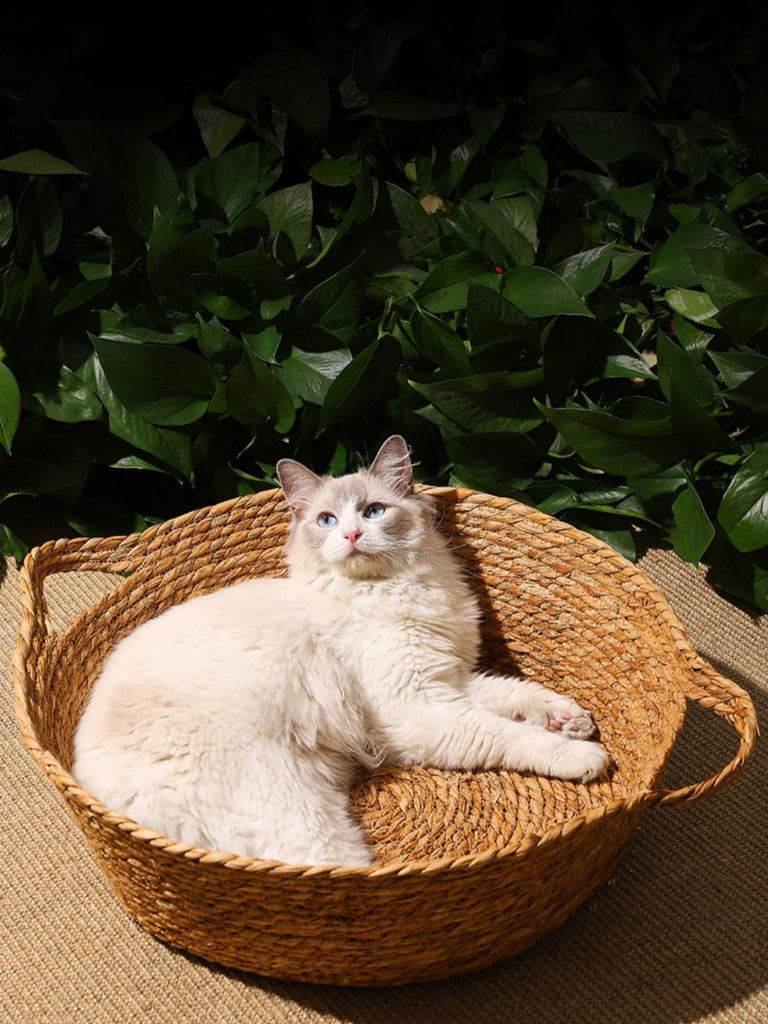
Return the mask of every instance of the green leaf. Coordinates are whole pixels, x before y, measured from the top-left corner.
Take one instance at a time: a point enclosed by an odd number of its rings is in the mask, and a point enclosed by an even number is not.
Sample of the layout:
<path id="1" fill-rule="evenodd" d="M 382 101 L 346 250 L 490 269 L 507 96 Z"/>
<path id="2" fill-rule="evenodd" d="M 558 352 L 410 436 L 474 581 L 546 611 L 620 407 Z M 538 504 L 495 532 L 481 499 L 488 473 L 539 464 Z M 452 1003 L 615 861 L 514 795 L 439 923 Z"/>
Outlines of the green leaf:
<path id="1" fill-rule="evenodd" d="M 111 388 L 121 403 L 131 412 L 157 426 L 178 426 L 194 422 L 204 415 L 216 386 L 216 374 L 203 359 L 188 351 L 169 346 L 133 344 L 110 341 L 90 335 L 95 350 Z"/>
<path id="2" fill-rule="evenodd" d="M 552 422 L 563 437 L 589 465 L 624 478 L 628 476 L 653 476 L 681 461 L 687 449 L 674 435 L 669 407 L 648 399 L 629 399 L 638 418 L 624 418 L 600 409 L 560 408 L 547 408 L 537 402 L 542 412 Z"/>
<path id="3" fill-rule="evenodd" d="M 768 329 L 768 296 L 756 296 L 735 302 L 720 310 L 716 318 L 712 323 L 721 326 L 727 334 L 739 344 L 749 343 L 753 337 Z"/>
<path id="4" fill-rule="evenodd" d="M 197 333 L 198 345 L 201 353 L 210 363 L 229 368 L 240 362 L 243 351 L 243 344 L 241 340 L 223 327 L 215 317 L 210 321 L 206 321 L 197 313 L 198 326 Z"/>
<path id="5" fill-rule="evenodd" d="M 256 249 L 241 252 L 234 256 L 220 260 L 217 270 L 221 278 L 231 277 L 251 287 L 255 287 L 262 299 L 271 300 L 282 299 L 290 293 L 285 276 L 264 248 L 261 241 Z"/>
<path id="6" fill-rule="evenodd" d="M 159 329 L 146 307 L 142 304 L 129 312 L 122 316 L 112 311 L 106 310 L 99 311 L 99 325 L 98 336 L 117 341 L 132 340 L 162 344 L 181 344 L 194 336 L 195 330 L 193 325 L 188 323 L 175 323 L 171 332 Z"/>
<path id="7" fill-rule="evenodd" d="M 457 478 L 466 480 L 467 485 L 503 496 L 516 487 L 516 480 L 534 475 L 545 459 L 545 454 L 526 434 L 509 431 L 492 431 L 483 433 L 461 434 L 444 437 L 446 448 L 455 465 L 454 474 Z"/>
<path id="8" fill-rule="evenodd" d="M 501 125 L 507 110 L 506 104 L 501 103 L 496 106 L 486 109 L 471 105 L 466 108 L 467 116 L 473 131 L 483 147 L 487 146 L 489 141 Z M 546 172 L 546 164 L 544 166 Z"/>
<path id="9" fill-rule="evenodd" d="M 208 93 L 199 93 L 193 101 L 192 111 L 199 128 L 202 138 L 211 159 L 218 157 L 226 148 L 246 123 L 244 119 L 216 105 L 211 102 L 212 95 Z"/>
<path id="10" fill-rule="evenodd" d="M 558 403 L 579 383 L 611 377 L 622 377 L 654 379 L 655 375 L 649 368 L 642 357 L 628 341 L 609 327 L 594 320 L 563 318 L 558 317 L 553 321 L 546 334 L 543 351 L 543 367 L 549 395 L 552 401 Z"/>
<path id="11" fill-rule="evenodd" d="M 569 509 L 562 516 L 563 520 L 588 533 L 607 544 L 630 561 L 634 561 L 637 555 L 635 539 L 632 530 L 625 525 L 621 525 L 621 515 L 618 509 L 606 509 L 599 512 L 593 509 Z"/>
<path id="12" fill-rule="evenodd" d="M 11 445 L 17 429 L 20 416 L 21 400 L 19 388 L 13 373 L 4 363 L 0 363 L 0 443 L 9 455 L 11 451 Z"/>
<path id="13" fill-rule="evenodd" d="M 617 248 L 614 252 L 611 262 L 611 269 L 609 280 L 612 283 L 620 279 L 632 269 L 639 261 L 648 255 L 640 251 L 632 250 L 618 250 Z"/>
<path id="14" fill-rule="evenodd" d="M 225 389 L 227 407 L 234 418 L 257 431 L 268 420 L 277 432 L 282 434 L 290 430 L 295 418 L 294 404 L 289 393 L 277 377 L 247 348 L 240 365 L 227 382 Z"/>
<path id="15" fill-rule="evenodd" d="M 54 307 L 54 316 L 59 317 L 84 305 L 89 305 L 93 299 L 108 289 L 110 282 L 109 278 L 84 281 L 75 286 L 64 299 Z"/>
<path id="16" fill-rule="evenodd" d="M 749 176 L 736 184 L 726 196 L 726 208 L 729 214 L 745 206 L 750 205 L 756 200 L 768 195 L 768 175 L 762 172 L 758 172 Z"/>
<path id="17" fill-rule="evenodd" d="M 742 381 L 726 393 L 726 397 L 744 406 L 757 412 L 768 412 L 768 366 L 765 365 L 748 378 Z"/>
<path id="18" fill-rule="evenodd" d="M 92 359 L 92 382 L 94 390 L 108 411 L 110 433 L 158 459 L 165 465 L 188 480 L 193 481 L 192 456 L 192 440 L 191 436 L 172 430 L 161 429 L 144 420 L 127 409 L 120 401 L 110 386 L 98 357 Z"/>
<path id="19" fill-rule="evenodd" d="M 673 379 L 682 384 L 701 407 L 709 407 L 720 392 L 714 378 L 706 368 L 680 346 L 676 344 L 661 332 L 657 336 L 657 354 L 658 358 L 657 369 L 660 387 L 666 398 L 670 399 L 671 384 Z"/>
<path id="20" fill-rule="evenodd" d="M 252 201 L 257 193 L 262 172 L 261 152 L 258 144 L 250 143 L 230 150 L 204 164 L 195 178 L 195 191 L 200 202 L 202 196 L 213 205 L 213 210 L 205 211 L 205 202 L 201 202 L 201 207 L 205 213 L 215 217 L 217 208 L 223 212 L 228 222 L 232 223 Z"/>
<path id="21" fill-rule="evenodd" d="M 733 477 L 722 500 L 718 513 L 718 521 L 728 535 L 730 540 L 739 551 L 751 552 L 768 546 L 768 444 L 764 443 L 757 446 Z"/>
<path id="22" fill-rule="evenodd" d="M 426 99 L 410 94 L 391 91 L 384 91 L 372 102 L 372 109 L 378 117 L 408 121 L 427 122 L 455 117 L 463 111 L 459 103 L 448 103 Z"/>
<path id="23" fill-rule="evenodd" d="M 268 52 L 260 55 L 254 72 L 250 76 L 259 90 L 271 98 L 274 102 L 300 129 L 303 133 L 313 139 L 322 139 L 327 131 L 331 113 L 331 95 L 328 80 L 322 65 L 315 55 L 304 52 Z"/>
<path id="24" fill-rule="evenodd" d="M 21 152 L 13 156 L 0 160 L 0 170 L 26 174 L 36 175 L 87 174 L 70 163 L 38 149 L 33 149 Z"/>
<path id="25" fill-rule="evenodd" d="M 738 301 L 756 296 L 768 296 L 768 258 L 756 252 L 719 248 L 688 248 L 688 255 L 695 271 L 703 287 L 717 307 L 723 308 Z"/>
<path id="26" fill-rule="evenodd" d="M 364 295 L 364 258 L 362 253 L 350 264 L 313 288 L 300 303 L 297 310 L 298 315 L 311 323 L 317 324 L 332 332 L 346 342 L 350 342 L 355 334 L 362 315 Z"/>
<path id="27" fill-rule="evenodd" d="M 421 354 L 437 366 L 444 367 L 461 374 L 469 374 L 469 360 L 467 350 L 460 336 L 439 318 L 427 312 L 418 310 L 411 315 L 410 324 L 416 346 Z"/>
<path id="28" fill-rule="evenodd" d="M 560 117 L 573 143 L 580 152 L 591 159 L 603 163 L 612 163 L 632 155 L 640 154 L 649 156 L 662 167 L 667 166 L 667 155 L 663 140 L 653 125 L 646 119 L 630 113 L 601 111 L 561 111 Z"/>
<path id="29" fill-rule="evenodd" d="M 352 357 L 348 349 L 338 349 L 327 352 L 309 352 L 293 347 L 290 357 L 282 362 L 281 367 L 276 367 L 274 372 L 291 394 L 307 402 L 322 405 L 334 380 L 351 361 Z"/>
<path id="30" fill-rule="evenodd" d="M 708 350 L 709 343 L 715 338 L 715 333 L 702 330 L 693 323 L 691 323 L 681 315 L 677 314 L 673 319 L 673 328 L 677 338 L 685 350 L 700 362 Z"/>
<path id="31" fill-rule="evenodd" d="M 0 248 L 8 244 L 12 235 L 14 223 L 13 207 L 10 198 L 6 195 L 0 201 Z"/>
<path id="32" fill-rule="evenodd" d="M 552 272 L 560 276 L 581 296 L 586 296 L 595 290 L 602 282 L 610 265 L 613 256 L 614 244 L 610 243 L 574 255 L 562 261 L 552 268 Z"/>
<path id="33" fill-rule="evenodd" d="M 593 317 L 593 313 L 589 309 L 582 301 L 576 291 L 556 273 L 543 267 L 526 266 L 514 268 L 503 276 L 502 283 L 502 293 L 528 317 L 556 316 L 560 314 Z"/>
<path id="34" fill-rule="evenodd" d="M 613 188 L 610 193 L 610 199 L 614 201 L 622 211 L 637 221 L 643 229 L 651 214 L 655 198 L 655 188 L 653 183 L 621 188 Z"/>
<path id="35" fill-rule="evenodd" d="M 676 554 L 683 560 L 697 565 L 709 546 L 715 535 L 715 529 L 694 486 L 688 480 L 686 488 L 679 493 L 672 506 L 676 529 L 674 547 Z"/>
<path id="36" fill-rule="evenodd" d="M 214 274 L 198 274 L 192 279 L 196 297 L 194 305 L 203 307 L 216 316 L 226 320 L 241 320 L 250 316 L 259 304 L 258 296 L 245 284 L 237 278 L 218 273 Z"/>
<path id="37" fill-rule="evenodd" d="M 468 291 L 467 312 L 467 327 L 473 350 L 504 339 L 524 336 L 530 331 L 532 322 L 515 306 L 495 289 L 482 285 L 471 284 Z"/>
<path id="38" fill-rule="evenodd" d="M 156 210 L 149 242 L 147 262 L 150 284 L 165 308 L 171 310 L 188 310 L 193 306 L 196 295 L 192 275 L 212 272 L 216 265 L 203 248 L 193 238 L 185 236 L 179 232 Z"/>
<path id="39" fill-rule="evenodd" d="M 710 326 L 718 326 L 717 321 L 713 319 L 718 314 L 718 309 L 706 293 L 683 288 L 673 288 L 664 293 L 665 300 L 675 312 L 695 322 Z"/>
<path id="40" fill-rule="evenodd" d="M 4 502 L 9 498 L 21 495 L 37 495 L 55 493 L 82 479 L 78 470 L 71 467 L 62 467 L 39 459 L 14 457 L 7 463 L 0 489 L 0 502 Z"/>
<path id="41" fill-rule="evenodd" d="M 14 558 L 18 562 L 22 562 L 29 551 L 31 544 L 17 536 L 12 527 L 5 523 L 0 523 L 0 553 L 8 557 Z"/>
<path id="42" fill-rule="evenodd" d="M 387 182 L 386 186 L 388 194 L 399 228 L 407 234 L 427 243 L 435 239 L 440 234 L 437 220 L 433 215 L 429 215 L 415 197 L 392 183 Z"/>
<path id="43" fill-rule="evenodd" d="M 352 60 L 352 76 L 357 87 L 366 97 L 374 96 L 380 85 L 395 62 L 405 40 L 409 33 L 404 22 L 393 22 L 377 26 L 362 42 Z"/>
<path id="44" fill-rule="evenodd" d="M 720 452 L 731 448 L 732 444 L 730 439 L 710 414 L 704 410 L 688 388 L 686 382 L 679 378 L 672 377 L 670 384 L 670 402 L 671 418 L 677 439 L 694 452 Z"/>
<path id="45" fill-rule="evenodd" d="M 56 189 L 47 178 L 38 178 L 37 183 L 37 211 L 41 234 L 43 256 L 47 257 L 52 255 L 56 252 L 61 238 L 63 227 L 63 217 Z"/>
<path id="46" fill-rule="evenodd" d="M 294 263 L 303 258 L 309 245 L 312 232 L 312 214 L 313 208 L 311 182 L 303 184 L 292 186 L 272 193 L 259 203 L 259 207 L 268 217 L 270 228 L 270 238 L 273 248 L 272 252 L 282 259 L 278 244 L 282 236 L 291 244 L 287 254 L 288 262 Z"/>
<path id="47" fill-rule="evenodd" d="M 449 312 L 466 308 L 470 282 L 478 284 L 498 285 L 498 275 L 489 273 L 488 261 L 477 252 L 463 252 L 446 258 L 439 262 L 421 283 L 415 293 L 415 297 L 421 306 L 434 313 Z"/>
<path id="48" fill-rule="evenodd" d="M 491 204 L 479 200 L 463 201 L 450 221 L 461 238 L 470 248 L 475 249 L 489 259 L 497 263 L 506 262 L 515 265 L 528 265 L 533 263 L 535 254 L 532 245 L 501 211 Z"/>
<path id="49" fill-rule="evenodd" d="M 276 377 L 286 388 L 290 394 L 304 402 L 322 405 L 332 382 L 331 378 L 327 377 L 298 357 L 291 356 L 278 367 L 274 371 Z"/>
<path id="50" fill-rule="evenodd" d="M 355 196 L 340 224 L 323 245 L 322 251 L 308 266 L 313 267 L 321 261 L 333 245 L 341 241 L 356 224 L 364 222 L 371 216 L 374 205 L 374 196 L 372 183 L 365 158 L 362 155 L 359 177 Z"/>
<path id="51" fill-rule="evenodd" d="M 352 179 L 355 165 L 359 163 L 359 159 L 351 157 L 346 157 L 335 159 L 324 159 L 312 165 L 309 169 L 310 176 L 321 184 L 333 187 L 338 187 L 348 185 Z"/>
<path id="52" fill-rule="evenodd" d="M 400 365 L 401 350 L 394 338 L 386 335 L 367 347 L 347 365 L 333 382 L 329 389 L 321 410 L 318 434 L 332 426 L 364 413 L 377 401 L 386 396 L 390 392 Z"/>
<path id="53" fill-rule="evenodd" d="M 738 551 L 724 534 L 718 533 L 707 553 L 707 561 L 711 565 L 718 587 L 761 610 L 768 611 L 768 550 L 764 549 L 752 551 L 745 554 Z"/>
<path id="54" fill-rule="evenodd" d="M 660 248 L 644 281 L 652 284 L 690 288 L 700 283 L 699 277 L 691 259 L 690 250 L 710 249 L 717 248 L 724 250 L 724 255 L 729 257 L 733 250 L 743 249 L 747 248 L 746 244 L 734 235 L 704 223 L 696 222 L 679 226 Z"/>
<path id="55" fill-rule="evenodd" d="M 89 185 L 101 228 L 108 232 L 124 225 L 136 230 L 143 238 L 149 237 L 153 222 L 153 213 L 156 207 L 164 217 L 171 217 L 176 210 L 179 193 L 176 173 L 169 159 L 158 146 L 138 133 L 117 123 L 89 121 L 57 121 L 52 122 L 77 165 L 90 174 Z"/>
<path id="56" fill-rule="evenodd" d="M 710 351 L 708 354 L 717 367 L 724 382 L 728 388 L 736 388 L 741 384 L 746 382 L 756 373 L 768 367 L 768 357 L 755 353 L 733 352 L 722 352 Z"/>
<path id="57" fill-rule="evenodd" d="M 533 398 L 542 394 L 543 370 L 538 369 L 513 373 L 492 373 L 431 383 L 409 382 L 410 386 L 462 429 L 474 433 L 511 432 L 525 434 L 545 421 L 542 412 L 534 405 Z"/>
<path id="58" fill-rule="evenodd" d="M 540 211 L 540 202 L 527 194 L 521 196 L 502 198 L 493 201 L 493 207 L 503 213 L 515 229 L 520 232 L 535 250 L 539 248 L 538 225 L 538 219 Z M 517 261 L 522 264 L 526 260 Z"/>
<path id="59" fill-rule="evenodd" d="M 256 334 L 244 334 L 243 339 L 254 354 L 262 361 L 268 363 L 275 363 L 275 357 L 282 340 L 282 336 L 276 325 L 269 325 Z"/>
<path id="60" fill-rule="evenodd" d="M 57 422 L 74 423 L 101 419 L 104 411 L 102 404 L 92 390 L 74 373 L 67 366 L 61 366 L 57 378 L 46 386 L 30 391 L 25 405 Z"/>

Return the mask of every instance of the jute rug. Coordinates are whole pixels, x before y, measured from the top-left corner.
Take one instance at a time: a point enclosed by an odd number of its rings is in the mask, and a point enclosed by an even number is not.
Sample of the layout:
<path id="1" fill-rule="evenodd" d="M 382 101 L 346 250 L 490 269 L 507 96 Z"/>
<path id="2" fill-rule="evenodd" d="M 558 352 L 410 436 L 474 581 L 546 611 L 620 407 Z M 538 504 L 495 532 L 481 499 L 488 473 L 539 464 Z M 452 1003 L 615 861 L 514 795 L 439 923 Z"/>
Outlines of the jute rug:
<path id="1" fill-rule="evenodd" d="M 356 990 L 284 983 L 214 967 L 161 945 L 134 925 L 120 909 L 59 797 L 22 746 L 12 709 L 10 658 L 20 616 L 17 569 L 9 561 L 0 580 L 0 765 L 0 1019 L 9 1024 L 124 1024 L 244 1022 L 379 1024 L 499 1024 L 518 1021 L 527 1024 L 679 1024 L 704 1021 L 737 1024 L 768 1022 L 768 826 L 764 806 L 768 783 L 768 761 L 762 746 L 734 787 L 699 807 L 649 811 L 615 877 L 562 928 L 520 956 L 481 973 L 444 982 L 387 989 Z M 699 572 L 665 551 L 650 547 L 639 563 L 665 592 L 701 654 L 752 694 L 762 721 L 768 722 L 768 616 L 756 617 L 717 595 Z M 664 781 L 671 787 L 701 780 L 724 765 L 736 751 L 735 734 L 712 714 L 693 707 Z M 111 585 L 105 577 L 70 574 L 54 580 L 49 591 L 60 625 L 97 599 Z"/>

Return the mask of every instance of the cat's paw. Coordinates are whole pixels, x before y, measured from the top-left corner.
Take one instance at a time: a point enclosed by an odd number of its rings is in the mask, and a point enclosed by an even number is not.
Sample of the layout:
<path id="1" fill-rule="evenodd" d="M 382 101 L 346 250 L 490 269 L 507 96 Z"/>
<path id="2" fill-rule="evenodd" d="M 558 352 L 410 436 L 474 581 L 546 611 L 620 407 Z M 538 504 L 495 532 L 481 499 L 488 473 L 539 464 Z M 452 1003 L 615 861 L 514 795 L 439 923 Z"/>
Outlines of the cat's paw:
<path id="1" fill-rule="evenodd" d="M 551 732 L 558 732 L 568 739 L 585 740 L 596 734 L 596 727 L 591 715 L 570 697 L 551 691 L 547 691 L 543 689 L 519 704 L 512 716 L 514 720 L 542 727 Z"/>
<path id="2" fill-rule="evenodd" d="M 547 714 L 547 722 L 546 727 L 548 731 L 559 732 L 568 739 L 581 740 L 587 740 L 596 733 L 596 727 L 591 715 L 574 701 L 565 698 L 561 707 L 549 707 Z"/>
<path id="3" fill-rule="evenodd" d="M 605 775 L 610 764 L 610 758 L 604 747 L 597 742 L 577 741 L 570 743 L 564 743 L 555 752 L 552 757 L 552 766 L 551 774 L 563 779 L 568 779 L 584 783 L 601 777 Z"/>

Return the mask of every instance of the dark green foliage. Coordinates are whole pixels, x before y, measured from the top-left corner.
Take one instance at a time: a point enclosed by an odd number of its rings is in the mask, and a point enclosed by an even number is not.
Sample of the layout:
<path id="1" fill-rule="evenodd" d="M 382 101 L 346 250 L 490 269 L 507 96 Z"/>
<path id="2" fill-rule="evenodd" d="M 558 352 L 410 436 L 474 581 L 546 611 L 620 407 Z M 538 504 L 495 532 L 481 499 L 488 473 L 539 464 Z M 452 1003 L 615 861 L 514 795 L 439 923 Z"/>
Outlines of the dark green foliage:
<path id="1" fill-rule="evenodd" d="M 423 481 L 465 485 L 519 498 L 634 553 L 633 524 L 652 524 L 691 562 L 705 560 L 728 592 L 768 610 L 768 135 L 768 22 L 761 10 L 725 24 L 716 6 L 625 26 L 613 5 L 575 4 L 552 15 L 447 21 L 418 1 L 405 8 L 319 5 L 306 25 L 267 7 L 262 19 L 218 31 L 193 16 L 148 41 L 55 19 L 46 37 L 20 16 L 4 39 L 0 179 L 0 347 L 0 548 L 23 555 L 36 508 L 46 502 L 84 533 L 124 532 L 190 508 L 274 486 L 276 460 L 291 454 L 323 473 L 352 469 L 392 431 L 412 440 Z"/>

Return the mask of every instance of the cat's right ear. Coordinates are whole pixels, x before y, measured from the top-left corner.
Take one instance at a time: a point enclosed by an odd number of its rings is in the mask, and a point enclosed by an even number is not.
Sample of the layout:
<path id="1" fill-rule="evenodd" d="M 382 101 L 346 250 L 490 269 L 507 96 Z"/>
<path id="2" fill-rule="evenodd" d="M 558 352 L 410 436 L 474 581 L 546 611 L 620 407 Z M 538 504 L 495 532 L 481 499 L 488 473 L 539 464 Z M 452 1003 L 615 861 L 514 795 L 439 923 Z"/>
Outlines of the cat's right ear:
<path id="1" fill-rule="evenodd" d="M 288 504 L 295 513 L 302 514 L 315 491 L 321 486 L 321 478 L 301 464 L 292 459 L 283 459 L 277 462 L 276 470 Z"/>

